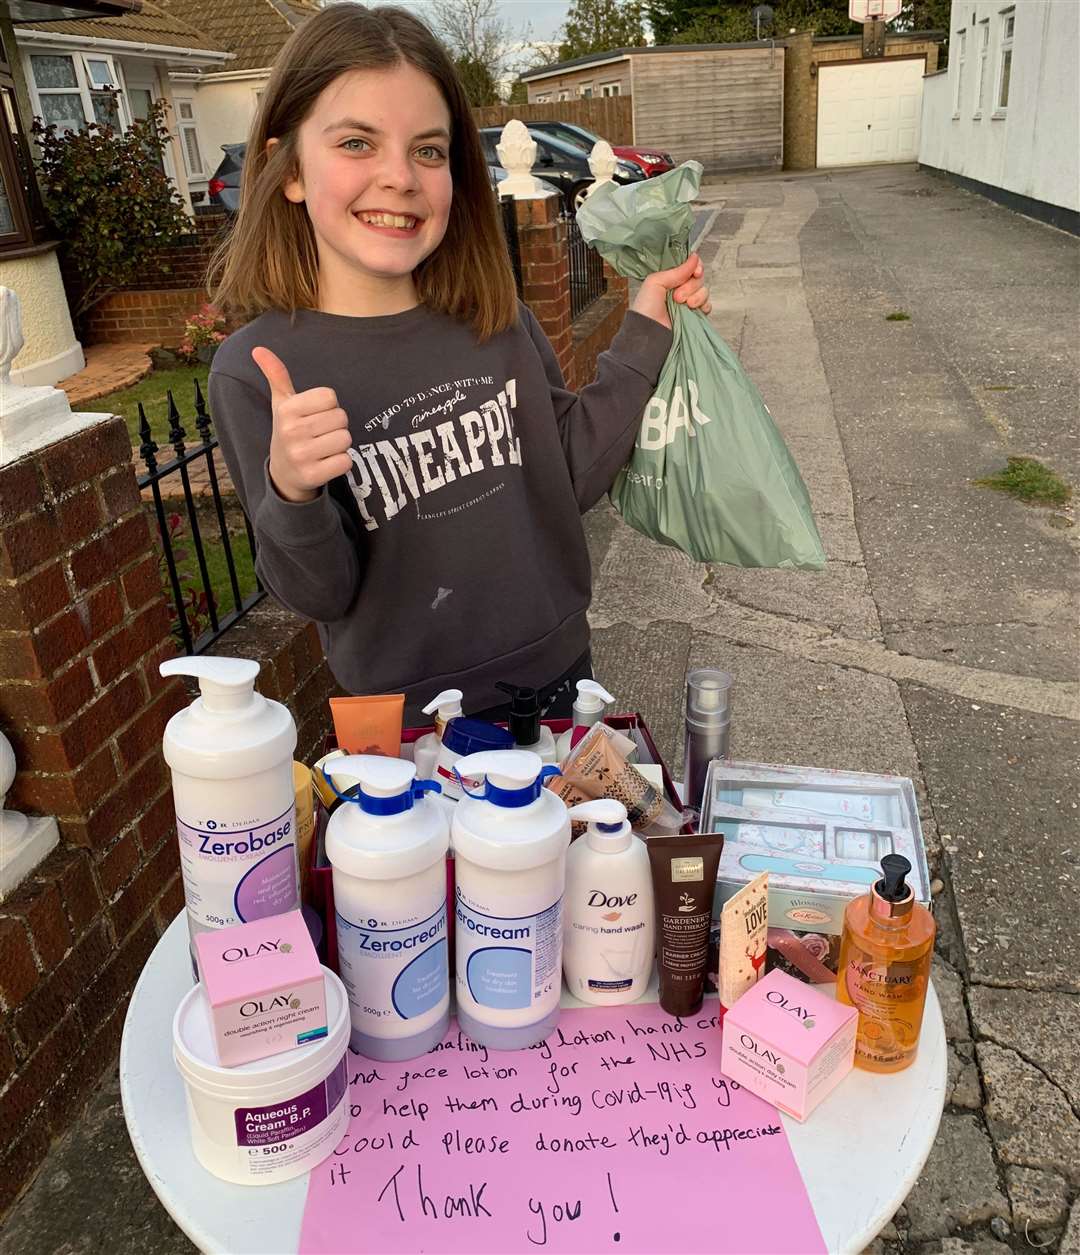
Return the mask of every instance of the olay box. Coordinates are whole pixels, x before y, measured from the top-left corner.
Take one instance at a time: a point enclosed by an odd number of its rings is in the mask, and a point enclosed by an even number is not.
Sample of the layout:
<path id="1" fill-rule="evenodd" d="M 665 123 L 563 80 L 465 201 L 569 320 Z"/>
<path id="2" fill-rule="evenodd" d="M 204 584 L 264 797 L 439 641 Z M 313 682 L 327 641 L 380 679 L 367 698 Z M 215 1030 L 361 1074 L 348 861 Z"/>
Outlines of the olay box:
<path id="1" fill-rule="evenodd" d="M 202 981 L 210 1008 L 212 1030 L 219 1063 L 223 1066 L 234 1066 L 274 1055 L 328 1036 L 325 979 L 309 931 L 300 910 L 263 918 L 240 925 L 196 934 L 195 941 Z"/>
<path id="2" fill-rule="evenodd" d="M 853 1068 L 858 1011 L 778 970 L 773 970 L 728 1008 L 723 1024 L 720 1070 L 723 1074 L 801 1122 Z"/>
<path id="3" fill-rule="evenodd" d="M 320 913 L 324 926 L 322 955 L 325 963 L 334 971 L 338 971 L 336 923 L 333 898 L 332 870 L 325 853 L 325 837 L 329 814 L 316 790 L 316 837 L 312 843 L 311 886 L 311 903 Z M 681 812 L 682 804 L 667 767 L 661 756 L 646 722 L 639 713 L 607 716 L 605 723 L 632 738 L 638 746 L 638 763 L 654 764 L 661 767 L 665 797 Z M 413 745 L 424 735 L 435 730 L 433 726 L 403 729 L 401 742 L 402 756 L 411 758 Z M 572 726 L 572 719 L 542 719 L 542 726 L 549 727 L 556 738 Z M 447 876 L 448 902 L 452 904 L 454 896 L 453 858 L 451 852 L 447 857 Z M 448 935 L 451 968 L 454 960 L 453 935 L 454 910 L 448 911 Z M 331 734 L 326 739 L 322 753 L 328 753 L 337 748 L 336 738 Z"/>

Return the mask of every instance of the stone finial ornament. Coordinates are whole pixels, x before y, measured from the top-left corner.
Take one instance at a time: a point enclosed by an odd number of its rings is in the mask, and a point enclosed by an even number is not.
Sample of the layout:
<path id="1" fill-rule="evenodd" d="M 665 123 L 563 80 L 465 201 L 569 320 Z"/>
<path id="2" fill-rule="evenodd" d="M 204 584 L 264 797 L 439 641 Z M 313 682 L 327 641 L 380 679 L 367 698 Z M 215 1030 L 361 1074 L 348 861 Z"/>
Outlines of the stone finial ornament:
<path id="1" fill-rule="evenodd" d="M 532 176 L 531 171 L 536 161 L 537 145 L 522 121 L 512 118 L 504 127 L 496 151 L 500 163 L 510 176 L 500 183 L 498 189 L 500 197 L 511 196 L 516 199 L 526 199 L 540 197 L 549 194 L 540 182 Z"/>
<path id="2" fill-rule="evenodd" d="M 4 899 L 32 869 L 40 863 L 58 843 L 58 826 L 54 817 L 29 817 L 19 812 L 3 809 L 6 796 L 14 781 L 16 770 L 16 761 L 9 739 L 0 731 L 0 902 Z"/>
<path id="3" fill-rule="evenodd" d="M 610 144 L 604 140 L 599 140 L 593 147 L 589 159 L 589 166 L 596 180 L 588 189 L 586 194 L 591 195 L 602 184 L 613 181 L 617 160 Z"/>
<path id="4" fill-rule="evenodd" d="M 12 289 L 0 285 L 0 385 L 9 385 L 11 364 L 24 346 L 24 340 L 21 324 L 21 304 L 18 294 Z"/>

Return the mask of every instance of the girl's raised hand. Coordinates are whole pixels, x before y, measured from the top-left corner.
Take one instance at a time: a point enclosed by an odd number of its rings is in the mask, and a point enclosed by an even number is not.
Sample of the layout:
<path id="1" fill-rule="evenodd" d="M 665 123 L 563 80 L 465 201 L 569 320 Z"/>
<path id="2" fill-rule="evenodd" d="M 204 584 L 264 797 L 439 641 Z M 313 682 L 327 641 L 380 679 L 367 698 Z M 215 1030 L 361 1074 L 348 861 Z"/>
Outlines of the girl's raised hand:
<path id="1" fill-rule="evenodd" d="M 297 393 L 284 363 L 270 349 L 259 347 L 252 350 L 252 357 L 270 387 L 273 420 L 269 468 L 273 484 L 280 496 L 293 503 L 314 500 L 322 486 L 350 470 L 352 463 L 347 451 L 351 444 L 347 415 L 339 405 L 333 388 L 321 387 Z"/>
<path id="2" fill-rule="evenodd" d="M 680 266 L 651 274 L 643 280 L 632 306 L 633 310 L 653 319 L 669 329 L 671 325 L 666 306 L 666 295 L 670 290 L 675 301 L 692 309 L 697 309 L 707 316 L 711 311 L 709 292 L 703 281 L 703 265 L 698 254 L 694 253 Z"/>

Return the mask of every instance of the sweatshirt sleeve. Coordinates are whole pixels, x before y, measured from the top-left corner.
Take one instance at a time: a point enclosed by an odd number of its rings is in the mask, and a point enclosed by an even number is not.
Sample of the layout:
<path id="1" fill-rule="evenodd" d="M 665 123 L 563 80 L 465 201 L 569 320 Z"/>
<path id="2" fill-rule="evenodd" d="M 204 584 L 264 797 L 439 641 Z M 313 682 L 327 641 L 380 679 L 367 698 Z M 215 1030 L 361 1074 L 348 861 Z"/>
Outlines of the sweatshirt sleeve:
<path id="1" fill-rule="evenodd" d="M 361 580 L 360 539 L 355 523 L 325 486 L 311 502 L 292 503 L 279 496 L 269 475 L 269 454 L 272 423 L 269 397 L 250 384 L 220 371 L 210 373 L 209 396 L 212 417 L 229 472 L 256 539 L 255 571 L 266 588 L 287 608 L 318 623 L 343 619 L 359 590 Z"/>
<path id="2" fill-rule="evenodd" d="M 579 507 L 583 514 L 609 490 L 619 470 L 628 460 L 638 432 L 641 415 L 654 390 L 672 343 L 672 331 L 646 316 L 629 310 L 610 347 L 598 357 L 596 379 L 576 394 L 567 389 L 554 351 L 532 312 L 523 306 L 523 318 L 541 359 L 550 384 L 553 407 Z"/>

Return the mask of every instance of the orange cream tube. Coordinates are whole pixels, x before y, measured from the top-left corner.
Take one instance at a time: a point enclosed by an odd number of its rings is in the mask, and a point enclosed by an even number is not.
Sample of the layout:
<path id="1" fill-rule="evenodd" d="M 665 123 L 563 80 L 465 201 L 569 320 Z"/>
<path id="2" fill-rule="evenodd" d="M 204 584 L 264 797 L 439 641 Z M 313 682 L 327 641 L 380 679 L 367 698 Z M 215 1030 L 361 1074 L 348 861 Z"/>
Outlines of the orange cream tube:
<path id="1" fill-rule="evenodd" d="M 373 754 L 394 757 L 400 757 L 405 698 L 403 694 L 337 697 L 329 699 L 338 746 L 349 754 Z"/>

